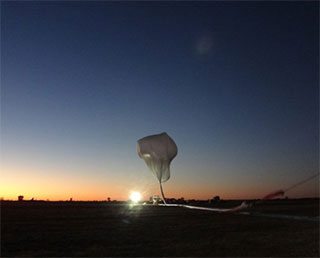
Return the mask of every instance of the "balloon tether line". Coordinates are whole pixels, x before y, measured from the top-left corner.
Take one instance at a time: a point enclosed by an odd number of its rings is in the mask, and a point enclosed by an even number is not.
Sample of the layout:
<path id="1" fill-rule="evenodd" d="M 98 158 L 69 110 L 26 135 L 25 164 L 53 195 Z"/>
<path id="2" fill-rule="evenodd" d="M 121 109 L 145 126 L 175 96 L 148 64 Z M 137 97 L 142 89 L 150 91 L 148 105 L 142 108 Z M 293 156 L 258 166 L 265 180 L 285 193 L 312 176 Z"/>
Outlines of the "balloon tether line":
<path id="1" fill-rule="evenodd" d="M 288 192 L 288 191 L 293 189 L 302 184 L 303 184 L 316 177 L 320 175 L 319 174 L 320 173 L 315 174 L 309 177 L 304 180 L 301 181 L 291 186 L 284 190 L 284 192 Z"/>
<path id="2" fill-rule="evenodd" d="M 162 186 L 161 180 L 159 180 L 160 188 L 162 196 L 162 198 L 165 205 L 166 203 L 165 198 Z"/>

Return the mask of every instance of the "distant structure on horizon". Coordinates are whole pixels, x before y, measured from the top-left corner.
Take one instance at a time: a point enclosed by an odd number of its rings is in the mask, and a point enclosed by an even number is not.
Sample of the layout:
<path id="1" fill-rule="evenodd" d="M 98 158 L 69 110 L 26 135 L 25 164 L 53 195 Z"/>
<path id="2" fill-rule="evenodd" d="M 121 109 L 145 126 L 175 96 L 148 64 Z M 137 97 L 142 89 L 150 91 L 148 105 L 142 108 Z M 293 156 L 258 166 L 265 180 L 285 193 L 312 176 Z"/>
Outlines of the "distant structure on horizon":
<path id="1" fill-rule="evenodd" d="M 212 203 L 216 203 L 220 202 L 221 198 L 220 200 L 220 196 L 216 195 L 218 196 L 215 196 L 208 202 Z"/>
<path id="2" fill-rule="evenodd" d="M 18 201 L 23 201 L 24 197 L 23 195 L 19 195 L 18 197 Z"/>
<path id="3" fill-rule="evenodd" d="M 162 200 L 159 196 L 160 195 L 154 195 L 149 198 L 153 205 L 155 205 L 159 204 Z"/>

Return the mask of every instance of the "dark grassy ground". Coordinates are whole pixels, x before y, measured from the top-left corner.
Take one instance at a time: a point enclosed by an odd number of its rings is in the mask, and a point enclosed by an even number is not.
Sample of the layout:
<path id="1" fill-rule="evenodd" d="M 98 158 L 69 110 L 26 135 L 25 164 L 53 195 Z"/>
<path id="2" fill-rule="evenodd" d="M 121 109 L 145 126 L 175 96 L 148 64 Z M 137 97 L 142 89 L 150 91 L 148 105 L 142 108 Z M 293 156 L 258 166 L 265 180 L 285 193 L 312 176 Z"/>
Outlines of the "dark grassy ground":
<path id="1" fill-rule="evenodd" d="M 273 256 L 280 257 L 319 257 L 319 222 L 269 218 L 247 215 L 225 214 L 174 207 L 169 207 L 114 205 L 103 203 L 89 203 L 11 202 L 3 202 L 1 204 L 1 253 L 3 257 L 11 256 L 48 257 L 85 256 L 89 257 L 100 256 L 183 256 L 196 257 L 200 256 L 267 257 Z M 317 199 L 289 201 L 271 202 L 259 205 L 253 211 L 295 215 L 319 216 L 319 204 Z"/>

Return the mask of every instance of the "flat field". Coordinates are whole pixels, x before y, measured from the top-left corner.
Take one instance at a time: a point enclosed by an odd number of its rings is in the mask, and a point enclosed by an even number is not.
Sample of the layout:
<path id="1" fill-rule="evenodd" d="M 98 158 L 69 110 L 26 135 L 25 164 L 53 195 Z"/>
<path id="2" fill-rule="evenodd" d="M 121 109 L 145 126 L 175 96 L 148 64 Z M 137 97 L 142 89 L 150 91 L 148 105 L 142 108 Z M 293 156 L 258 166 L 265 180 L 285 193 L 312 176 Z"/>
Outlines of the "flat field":
<path id="1" fill-rule="evenodd" d="M 201 256 L 214 257 L 240 257 L 319 257 L 319 218 L 312 221 L 286 218 L 268 217 L 253 215 L 229 214 L 223 214 L 207 211 L 195 210 L 178 207 L 148 206 L 131 206 L 127 204 L 110 204 L 102 202 L 13 202 L 1 201 L 1 257 L 20 257 L 24 256 L 35 257 L 95 257 L 126 256 L 133 257 L 138 256 L 157 257 L 170 256 L 197 257 Z M 258 214 L 279 214 L 303 216 L 314 218 L 319 217 L 319 199 L 293 200 L 273 201 L 258 205 L 249 211 Z M 226 206 L 233 204 L 225 202 Z"/>

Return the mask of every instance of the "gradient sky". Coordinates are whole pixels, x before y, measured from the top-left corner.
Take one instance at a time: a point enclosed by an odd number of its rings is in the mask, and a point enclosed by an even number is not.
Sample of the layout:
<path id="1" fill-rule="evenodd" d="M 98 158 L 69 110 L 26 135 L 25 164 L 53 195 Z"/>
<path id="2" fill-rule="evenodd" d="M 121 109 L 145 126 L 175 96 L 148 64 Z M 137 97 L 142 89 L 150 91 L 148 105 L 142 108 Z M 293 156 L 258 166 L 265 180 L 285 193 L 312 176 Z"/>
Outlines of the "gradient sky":
<path id="1" fill-rule="evenodd" d="M 131 190 L 141 191 L 146 198 L 159 193 L 157 181 L 136 153 L 136 140 L 148 135 L 167 132 L 178 145 L 179 153 L 172 163 L 171 179 L 163 185 L 167 196 L 209 199 L 218 194 L 222 198 L 258 198 L 272 191 L 285 188 L 318 172 L 319 146 L 318 114 L 319 25 L 318 2 L 204 2 L 200 3 L 182 2 L 127 3 L 123 2 L 7 2 L 1 1 L 1 166 L 0 197 L 15 199 L 19 193 L 28 198 L 59 200 L 73 198 L 79 200 L 127 199 Z M 308 197 L 320 195 L 318 178 L 288 193 L 288 197 Z"/>

